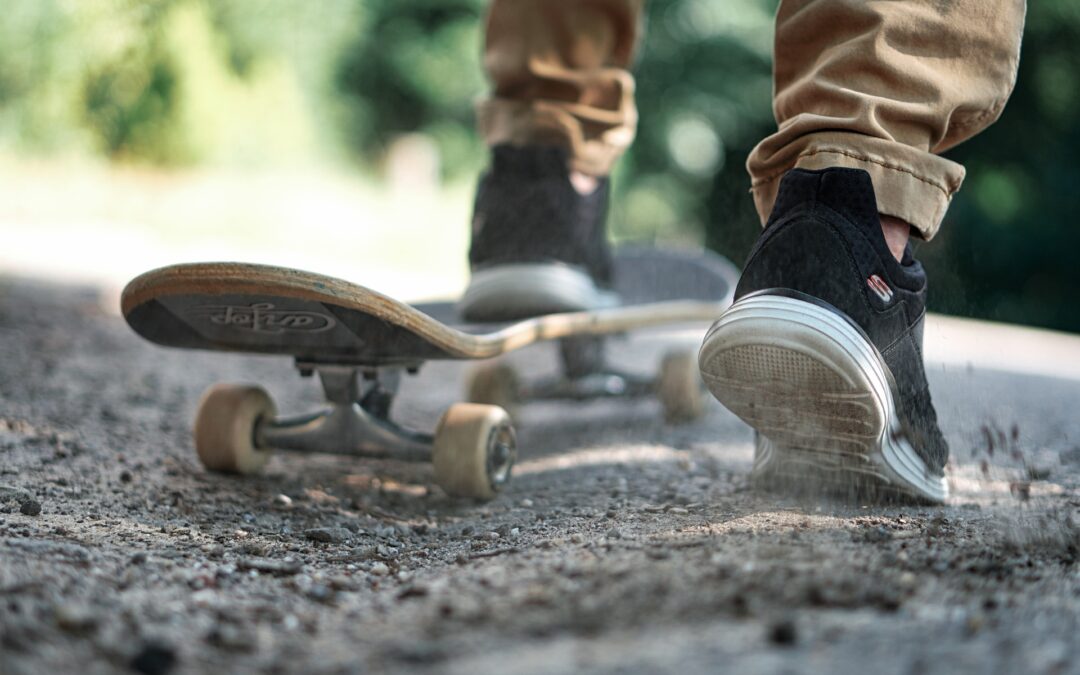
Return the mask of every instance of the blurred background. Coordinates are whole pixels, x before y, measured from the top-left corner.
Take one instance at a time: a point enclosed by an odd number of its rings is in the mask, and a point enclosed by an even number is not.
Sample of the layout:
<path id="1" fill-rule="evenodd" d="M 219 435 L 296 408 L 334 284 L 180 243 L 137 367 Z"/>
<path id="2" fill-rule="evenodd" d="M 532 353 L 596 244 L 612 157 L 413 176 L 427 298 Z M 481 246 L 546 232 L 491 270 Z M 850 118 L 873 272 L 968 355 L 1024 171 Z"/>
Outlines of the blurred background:
<path id="1" fill-rule="evenodd" d="M 291 265 L 340 276 L 407 298 L 452 296 L 464 287 L 470 196 L 487 157 L 473 130 L 473 103 L 486 89 L 479 62 L 485 0 L 85 0 L 6 0 L 0 24 L 0 274 L 97 283 L 116 288 L 149 267 L 185 260 L 234 259 Z M 1073 0 L 1039 0 L 1030 5 L 1017 89 L 1000 122 L 947 156 L 968 166 L 968 178 L 938 238 L 918 250 L 932 274 L 932 310 L 1079 332 L 1080 161 L 1080 4 Z M 616 173 L 611 229 L 615 239 L 711 246 L 740 264 L 758 231 L 743 163 L 751 147 L 774 127 L 770 107 L 771 22 L 776 0 L 651 0 L 637 72 L 641 120 L 638 140 Z"/>

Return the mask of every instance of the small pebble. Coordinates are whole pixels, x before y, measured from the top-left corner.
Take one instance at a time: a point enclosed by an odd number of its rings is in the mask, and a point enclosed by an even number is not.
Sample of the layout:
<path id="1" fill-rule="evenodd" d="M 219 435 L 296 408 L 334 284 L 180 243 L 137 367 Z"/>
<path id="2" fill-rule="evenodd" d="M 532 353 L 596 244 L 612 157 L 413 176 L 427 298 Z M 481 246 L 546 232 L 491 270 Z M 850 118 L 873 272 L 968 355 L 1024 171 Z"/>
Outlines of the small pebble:
<path id="1" fill-rule="evenodd" d="M 389 566 L 382 562 L 377 562 L 370 568 L 370 573 L 377 576 L 384 576 L 388 575 L 390 571 Z"/>
<path id="2" fill-rule="evenodd" d="M 534 504 L 533 500 L 526 498 L 521 500 L 520 505 L 524 508 L 533 508 Z"/>
<path id="3" fill-rule="evenodd" d="M 62 605 L 55 610 L 55 619 L 58 626 L 65 631 L 72 634 L 81 635 L 92 633 L 98 627 L 98 617 L 90 608 L 76 605 Z"/>
<path id="4" fill-rule="evenodd" d="M 794 645 L 797 641 L 797 632 L 795 622 L 789 619 L 784 619 L 773 624 L 769 629 L 769 641 L 775 644 L 786 646 Z"/>
<path id="5" fill-rule="evenodd" d="M 302 562 L 298 560 L 287 558 L 280 560 L 260 558 L 241 558 L 237 563 L 237 568 L 241 570 L 258 573 L 260 572 L 264 573 L 287 576 L 299 573 L 302 568 Z"/>
<path id="6" fill-rule="evenodd" d="M 272 505 L 277 508 L 290 508 L 293 504 L 293 500 L 288 496 L 284 494 L 279 494 L 272 499 Z"/>
<path id="7" fill-rule="evenodd" d="M 984 627 L 985 621 L 981 616 L 977 615 L 969 616 L 965 623 L 965 627 L 968 634 L 970 636 L 977 634 Z"/>
<path id="8" fill-rule="evenodd" d="M 623 536 L 620 530 L 616 528 L 610 528 L 604 535 L 609 539 L 619 539 Z"/>
<path id="9" fill-rule="evenodd" d="M 120 472 L 119 478 L 122 483 L 129 483 L 133 481 L 133 476 L 130 471 L 126 469 Z"/>
<path id="10" fill-rule="evenodd" d="M 355 580 L 348 576 L 342 575 L 334 575 L 327 580 L 332 589 L 340 591 L 348 591 L 350 592 L 358 590 L 359 587 Z"/>
<path id="11" fill-rule="evenodd" d="M 572 543 L 579 544 L 584 543 L 585 539 L 583 535 L 579 533 L 575 533 L 570 536 L 570 540 Z"/>
<path id="12" fill-rule="evenodd" d="M 341 543 L 351 538 L 351 533 L 344 528 L 332 527 L 326 528 L 316 528 L 305 530 L 303 534 L 309 540 L 322 543 Z"/>
<path id="13" fill-rule="evenodd" d="M 38 516 L 41 512 L 42 508 L 40 502 L 32 498 L 23 501 L 20 505 L 20 514 L 31 516 Z"/>
<path id="14" fill-rule="evenodd" d="M 321 584 L 313 584 L 307 591 L 307 596 L 313 600 L 323 603 L 330 603 L 336 596 L 335 592 L 328 586 Z"/>
<path id="15" fill-rule="evenodd" d="M 174 649 L 168 645 L 156 642 L 150 642 L 145 644 L 129 663 L 131 669 L 144 675 L 166 675 L 174 666 L 177 659 Z"/>
<path id="16" fill-rule="evenodd" d="M 240 652 L 250 652 L 257 646 L 253 635 L 241 628 L 230 624 L 219 623 L 208 632 L 205 639 L 209 644 L 225 650 Z"/>

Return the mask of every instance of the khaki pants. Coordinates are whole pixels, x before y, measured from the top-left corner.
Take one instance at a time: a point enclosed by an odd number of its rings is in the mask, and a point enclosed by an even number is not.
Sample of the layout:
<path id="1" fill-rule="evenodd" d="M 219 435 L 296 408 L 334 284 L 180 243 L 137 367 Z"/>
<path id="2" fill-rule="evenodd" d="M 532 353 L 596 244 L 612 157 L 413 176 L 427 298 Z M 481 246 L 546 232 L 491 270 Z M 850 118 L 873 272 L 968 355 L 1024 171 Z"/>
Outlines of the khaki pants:
<path id="1" fill-rule="evenodd" d="M 910 222 L 926 240 L 932 238 L 964 176 L 963 167 L 937 155 L 977 133 L 998 118 L 1015 82 L 1026 0 L 782 0 L 776 17 L 773 110 L 779 130 L 759 143 L 746 162 L 756 206 L 763 223 L 771 210 L 781 174 L 792 168 L 856 167 L 870 172 L 881 212 Z M 570 149 L 572 168 L 593 175 L 605 175 L 633 140 L 637 121 L 630 64 L 636 44 L 642 0 L 493 0 L 488 19 L 484 64 L 493 85 L 491 97 L 478 105 L 479 129 L 488 144 L 558 143 Z"/>

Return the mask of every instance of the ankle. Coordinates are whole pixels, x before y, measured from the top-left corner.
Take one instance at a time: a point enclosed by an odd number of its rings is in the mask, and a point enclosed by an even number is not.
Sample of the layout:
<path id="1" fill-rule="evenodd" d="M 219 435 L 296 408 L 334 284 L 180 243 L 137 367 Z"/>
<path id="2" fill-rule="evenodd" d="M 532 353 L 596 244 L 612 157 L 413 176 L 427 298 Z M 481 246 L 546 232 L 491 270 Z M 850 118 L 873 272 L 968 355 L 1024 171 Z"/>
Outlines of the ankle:
<path id="1" fill-rule="evenodd" d="M 596 191 L 600 182 L 598 178 L 572 169 L 569 174 L 569 180 L 571 184 L 578 193 L 583 196 L 589 195 Z"/>
<path id="2" fill-rule="evenodd" d="M 885 239 L 890 251 L 899 263 L 902 259 L 910 237 L 911 228 L 910 224 L 901 219 L 891 216 L 880 214 L 880 220 L 882 229 Z"/>

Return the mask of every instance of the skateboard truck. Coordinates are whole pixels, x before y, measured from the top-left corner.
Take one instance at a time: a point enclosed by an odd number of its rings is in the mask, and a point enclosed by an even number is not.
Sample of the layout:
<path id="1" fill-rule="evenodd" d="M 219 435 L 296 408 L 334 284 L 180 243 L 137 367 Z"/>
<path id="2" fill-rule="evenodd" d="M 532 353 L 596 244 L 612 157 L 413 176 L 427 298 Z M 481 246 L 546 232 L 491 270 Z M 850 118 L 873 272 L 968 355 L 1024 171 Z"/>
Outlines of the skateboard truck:
<path id="1" fill-rule="evenodd" d="M 663 407 L 666 421 L 685 422 L 698 418 L 704 411 L 704 395 L 698 371 L 696 353 L 689 350 L 672 350 L 663 357 L 657 374 L 653 377 L 627 372 L 609 365 L 604 356 L 604 347 L 609 336 L 583 336 L 559 340 L 559 353 L 562 369 L 559 375 L 542 378 L 532 382 L 524 381 L 508 362 L 498 361 L 482 364 L 470 373 L 467 386 L 467 400 L 499 406 L 513 414 L 523 402 L 543 400 L 552 401 L 563 400 L 580 401 L 601 398 L 640 398 L 655 396 Z"/>
<path id="2" fill-rule="evenodd" d="M 507 413 L 497 406 L 468 403 L 454 404 L 443 414 L 433 435 L 398 426 L 388 415 L 403 371 L 415 372 L 417 365 L 372 368 L 296 361 L 301 372 L 317 372 L 330 407 L 317 412 L 278 418 L 275 405 L 265 390 L 254 386 L 219 384 L 208 389 L 200 403 L 195 423 L 195 443 L 200 459 L 208 468 L 239 473 L 253 473 L 267 461 L 271 450 L 332 454 L 433 463 L 436 483 L 452 496 L 490 498 L 507 482 L 516 456 L 516 437 Z"/>
<path id="3" fill-rule="evenodd" d="M 389 419 L 389 410 L 400 381 L 400 369 L 380 368 L 362 371 L 356 367 L 312 364 L 298 362 L 296 366 L 302 370 L 309 368 L 318 373 L 329 408 L 322 411 L 293 417 L 264 420 L 255 427 L 255 441 L 257 446 L 291 451 L 329 453 L 376 458 L 387 457 L 420 462 L 431 460 L 434 435 L 401 427 Z"/>

